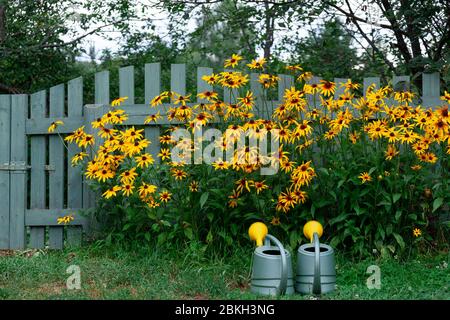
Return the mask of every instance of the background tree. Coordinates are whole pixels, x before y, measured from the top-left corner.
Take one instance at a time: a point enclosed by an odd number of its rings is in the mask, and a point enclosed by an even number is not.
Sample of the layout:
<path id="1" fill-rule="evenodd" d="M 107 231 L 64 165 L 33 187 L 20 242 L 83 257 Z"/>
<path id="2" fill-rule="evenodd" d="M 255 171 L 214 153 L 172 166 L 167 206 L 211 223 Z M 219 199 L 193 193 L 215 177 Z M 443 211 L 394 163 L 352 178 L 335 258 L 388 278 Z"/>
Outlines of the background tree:
<path id="1" fill-rule="evenodd" d="M 293 47 L 291 63 L 300 63 L 304 69 L 331 80 L 335 77 L 354 77 L 361 72 L 357 69 L 360 63 L 356 48 L 352 44 L 352 39 L 346 32 L 338 20 L 325 21 L 324 25 L 310 31 L 307 37 L 296 39 L 292 39 L 291 43 L 285 44 Z"/>

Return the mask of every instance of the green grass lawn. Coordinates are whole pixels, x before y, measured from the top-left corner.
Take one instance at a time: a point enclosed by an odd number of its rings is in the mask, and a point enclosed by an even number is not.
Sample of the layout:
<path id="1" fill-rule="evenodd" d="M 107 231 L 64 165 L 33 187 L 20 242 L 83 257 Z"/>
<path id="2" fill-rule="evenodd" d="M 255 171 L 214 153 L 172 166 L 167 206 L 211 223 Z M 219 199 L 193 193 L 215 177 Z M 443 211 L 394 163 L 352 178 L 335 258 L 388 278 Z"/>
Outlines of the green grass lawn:
<path id="1" fill-rule="evenodd" d="M 252 251 L 240 251 L 229 257 L 218 259 L 205 258 L 198 250 L 186 250 L 177 254 L 154 252 L 150 250 L 99 249 L 92 246 L 88 246 L 80 249 L 68 249 L 61 251 L 0 251 L 0 299 L 254 299 L 259 297 L 249 293 L 251 258 Z M 448 252 L 435 255 L 417 258 L 406 262 L 399 262 L 394 259 L 378 261 L 372 259 L 354 263 L 337 256 L 337 289 L 333 294 L 324 295 L 319 299 L 450 299 L 450 273 Z M 81 290 L 67 290 L 66 285 L 67 276 L 66 270 L 70 265 L 78 265 L 81 270 Z M 366 280 L 369 276 L 366 272 L 367 266 L 377 264 L 381 269 L 381 290 L 367 289 Z M 295 294 L 287 299 L 310 299 L 314 297 Z"/>

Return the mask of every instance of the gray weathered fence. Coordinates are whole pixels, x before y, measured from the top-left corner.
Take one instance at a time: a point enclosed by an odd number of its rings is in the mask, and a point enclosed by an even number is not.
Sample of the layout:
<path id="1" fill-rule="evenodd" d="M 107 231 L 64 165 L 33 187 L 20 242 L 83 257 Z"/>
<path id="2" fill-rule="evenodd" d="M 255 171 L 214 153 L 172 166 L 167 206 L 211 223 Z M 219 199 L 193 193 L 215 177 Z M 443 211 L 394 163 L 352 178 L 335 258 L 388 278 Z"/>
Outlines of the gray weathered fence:
<path id="1" fill-rule="evenodd" d="M 83 233 L 89 226 L 89 219 L 77 214 L 77 210 L 91 208 L 95 203 L 95 198 L 88 188 L 78 167 L 72 167 L 70 162 L 73 155 L 78 152 L 77 146 L 70 145 L 67 151 L 59 137 L 56 133 L 48 133 L 47 130 L 51 123 L 57 120 L 63 120 L 65 125 L 56 129 L 61 135 L 68 134 L 84 124 L 89 133 L 90 122 L 103 114 L 111 100 L 110 93 L 109 71 L 102 71 L 95 75 L 95 108 L 83 102 L 83 79 L 79 78 L 30 95 L 0 95 L 0 248 L 20 249 L 28 247 L 61 249 L 65 245 L 77 245 L 81 243 Z M 148 104 L 135 104 L 134 79 L 134 67 L 130 66 L 119 69 L 119 88 L 120 96 L 129 96 L 122 107 L 129 115 L 126 125 L 144 125 L 145 118 L 150 114 L 164 113 L 169 105 L 162 105 L 157 108 L 149 108 L 148 102 L 161 91 L 161 68 L 159 63 L 145 64 L 145 100 Z M 423 74 L 423 88 L 422 106 L 434 106 L 444 104 L 439 98 L 439 74 Z M 145 125 L 145 136 L 152 141 L 147 150 L 158 162 L 160 126 L 169 123 L 163 118 L 154 123 Z M 186 94 L 186 68 L 184 64 L 172 64 L 171 69 L 170 89 L 181 94 Z M 277 105 L 282 98 L 285 88 L 290 87 L 294 78 L 281 74 L 278 86 L 278 100 L 265 102 L 272 107 Z M 201 80 L 202 76 L 214 72 L 211 68 L 197 68 L 197 93 L 212 89 L 207 83 Z M 261 105 L 263 98 L 257 74 L 250 74 L 250 86 L 257 99 L 257 103 Z M 57 218 L 68 214 L 74 214 L 75 220 L 67 226 L 57 225 Z M 365 78 L 364 83 L 364 90 L 373 83 L 379 86 L 380 78 Z M 410 81 L 408 76 L 392 77 L 393 84 Z M 225 102 L 233 102 L 235 96 L 225 89 L 224 98 Z M 336 78 L 335 81 L 338 85 L 348 79 Z M 336 93 L 336 97 L 343 92 L 339 88 Z M 318 82 L 320 78 L 314 78 L 310 82 Z"/>

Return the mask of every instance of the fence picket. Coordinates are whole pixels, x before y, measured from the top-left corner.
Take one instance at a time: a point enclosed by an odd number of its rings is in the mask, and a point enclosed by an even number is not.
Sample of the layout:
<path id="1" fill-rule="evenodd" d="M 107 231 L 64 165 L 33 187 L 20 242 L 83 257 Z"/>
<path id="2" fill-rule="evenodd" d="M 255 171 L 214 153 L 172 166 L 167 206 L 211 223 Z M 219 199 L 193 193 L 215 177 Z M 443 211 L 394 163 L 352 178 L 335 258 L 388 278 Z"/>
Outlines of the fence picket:
<path id="1" fill-rule="evenodd" d="M 202 92 L 209 91 L 213 91 L 213 86 L 207 83 L 206 81 L 202 80 L 202 76 L 209 75 L 213 73 L 213 69 L 212 68 L 202 67 L 198 67 L 197 70 L 197 94 L 204 93 Z M 206 99 L 201 99 L 197 96 L 197 102 L 200 103 L 206 103 L 209 101 Z"/>
<path id="2" fill-rule="evenodd" d="M 31 136 L 31 179 L 30 202 L 30 209 L 44 209 L 46 206 L 46 179 L 45 175 L 46 155 L 46 137 L 43 135 L 39 135 L 35 136 Z M 46 91 L 44 90 L 31 95 L 31 118 L 40 119 L 45 117 L 46 105 Z M 39 227 L 30 227 L 30 246 L 33 248 L 43 248 L 45 244 L 45 226 Z"/>
<path id="3" fill-rule="evenodd" d="M 267 110 L 267 106 L 263 103 L 266 102 L 265 95 L 263 88 L 260 82 L 259 81 L 259 74 L 255 73 L 251 73 L 250 76 L 250 89 L 253 93 L 253 94 L 255 101 L 255 106 L 254 106 L 256 113 L 256 115 L 262 118 L 266 118 L 266 114 L 270 111 Z"/>
<path id="4" fill-rule="evenodd" d="M 283 101 L 286 89 L 290 89 L 291 87 L 295 86 L 295 80 L 293 76 L 284 74 L 278 74 L 279 79 L 278 84 L 278 101 L 281 103 Z"/>
<path id="5" fill-rule="evenodd" d="M 27 171 L 24 167 L 24 170 L 11 171 L 10 188 L 10 249 L 22 249 L 26 247 L 25 217 L 27 193 Z M 24 166 L 27 164 L 27 140 L 25 130 L 25 120 L 27 116 L 28 108 L 28 95 L 13 95 L 11 99 L 11 132 L 15 133 L 11 135 L 11 154 L 10 158 L 13 163 Z"/>
<path id="6" fill-rule="evenodd" d="M 145 65 L 145 104 L 149 104 L 152 99 L 156 96 L 160 94 L 161 86 L 161 67 L 160 63 L 150 63 Z"/>
<path id="7" fill-rule="evenodd" d="M 148 105 L 153 98 L 161 93 L 161 67 L 160 63 L 151 63 L 145 65 L 145 101 Z M 145 138 L 151 141 L 150 145 L 146 148 L 146 152 L 152 155 L 154 159 L 156 164 L 160 164 L 160 160 L 157 156 L 160 150 L 160 143 L 159 138 L 160 134 L 160 130 L 159 126 L 155 125 L 146 126 L 144 130 L 145 134 Z M 148 111 L 152 111 L 151 109 Z"/>
<path id="8" fill-rule="evenodd" d="M 49 209 L 64 209 L 64 157 L 65 149 L 63 144 L 59 135 L 51 135 L 49 138 Z M 65 90 L 64 84 L 63 84 L 50 88 L 50 98 L 49 113 L 50 117 L 62 118 L 64 116 Z M 63 241 L 64 227 L 49 227 L 49 247 L 52 249 L 63 249 Z"/>
<path id="9" fill-rule="evenodd" d="M 443 105 L 444 101 L 440 99 L 440 75 L 437 71 L 436 73 L 426 74 L 427 73 L 422 74 L 422 105 L 425 107 L 433 107 Z"/>
<path id="10" fill-rule="evenodd" d="M 184 64 L 172 64 L 171 67 L 171 91 L 175 92 L 178 94 L 182 95 L 186 95 L 186 65 Z"/>
<path id="11" fill-rule="evenodd" d="M 130 105 L 134 104 L 135 100 L 134 87 L 135 89 L 134 82 L 134 66 L 126 66 L 128 67 L 123 67 L 119 69 L 119 93 L 120 97 L 128 97 L 128 99 L 123 102 L 123 105 Z"/>
<path id="12" fill-rule="evenodd" d="M 81 152 L 75 144 L 69 144 L 68 149 L 68 162 L 67 166 L 68 170 L 67 184 L 68 182 L 67 191 L 67 208 L 82 208 L 82 172 L 80 166 L 71 166 L 71 160 L 76 153 Z M 68 82 L 68 117 L 81 117 L 83 112 L 83 79 L 79 77 Z M 66 228 L 67 232 L 67 244 L 70 246 L 76 246 L 81 244 L 82 236 L 82 228 L 79 226 L 69 226 Z"/>
<path id="13" fill-rule="evenodd" d="M 9 228 L 10 222 L 10 174 L 8 170 L 0 170 L 0 195 L 2 195 L 0 198 L 0 249 L 9 249 L 9 238 L 10 232 Z M 0 95 L 0 151 L 0 165 L 8 165 L 10 162 L 11 130 L 10 126 L 11 108 L 11 95 Z"/>

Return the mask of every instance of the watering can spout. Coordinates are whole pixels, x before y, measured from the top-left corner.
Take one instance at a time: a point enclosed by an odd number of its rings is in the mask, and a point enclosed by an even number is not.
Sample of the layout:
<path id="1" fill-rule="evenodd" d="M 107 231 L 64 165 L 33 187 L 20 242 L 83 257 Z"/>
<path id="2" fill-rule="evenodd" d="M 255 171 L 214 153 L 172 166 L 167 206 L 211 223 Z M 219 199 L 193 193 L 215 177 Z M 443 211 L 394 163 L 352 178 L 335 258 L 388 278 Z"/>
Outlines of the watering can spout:
<path id="1" fill-rule="evenodd" d="M 256 245 L 259 247 L 263 245 L 263 242 L 265 238 L 268 233 L 268 229 L 266 225 L 264 223 L 260 222 L 254 222 L 250 227 L 248 232 L 250 239 L 256 241 Z"/>

